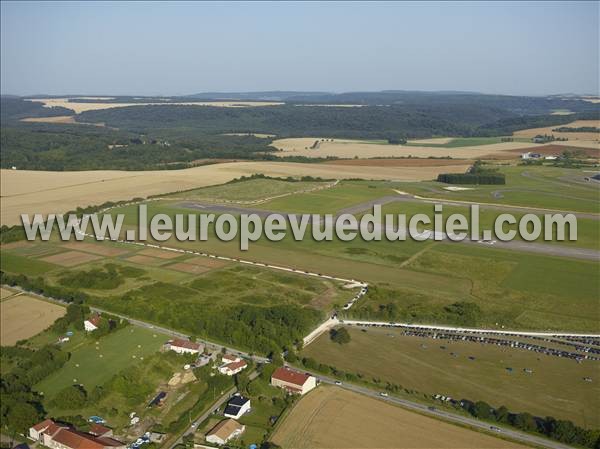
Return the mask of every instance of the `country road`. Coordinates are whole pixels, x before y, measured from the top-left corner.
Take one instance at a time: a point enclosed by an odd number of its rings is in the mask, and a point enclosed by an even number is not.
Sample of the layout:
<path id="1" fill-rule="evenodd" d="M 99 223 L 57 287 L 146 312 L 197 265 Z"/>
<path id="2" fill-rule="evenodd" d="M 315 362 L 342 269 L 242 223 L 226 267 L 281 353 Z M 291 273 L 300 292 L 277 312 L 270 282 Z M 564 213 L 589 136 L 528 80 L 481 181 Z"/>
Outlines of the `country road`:
<path id="1" fill-rule="evenodd" d="M 337 385 L 338 387 L 400 406 L 406 409 L 410 410 L 448 422 L 471 427 L 492 434 L 496 434 L 503 437 L 528 444 L 532 444 L 552 449 L 572 449 L 572 447 L 564 444 L 530 434 L 488 423 L 466 416 L 439 409 L 404 399 L 391 396 L 383 397 L 380 391 L 357 385 L 343 383 Z M 336 385 L 336 380 L 312 371 L 302 368 L 302 371 L 312 374 L 321 382 L 327 384 Z M 499 430 L 491 428 L 494 427 Z"/>
<path id="2" fill-rule="evenodd" d="M 468 417 L 437 409 L 432 410 L 426 405 L 399 398 L 391 397 L 384 398 L 380 396 L 380 392 L 366 387 L 343 383 L 341 387 L 359 393 L 391 402 L 409 409 L 440 418 L 447 421 L 470 426 L 493 433 L 490 428 L 490 424 Z M 503 436 L 527 443 L 534 444 L 552 449 L 567 449 L 571 447 L 547 439 L 509 429 L 502 428 L 501 432 Z M 185 334 L 174 330 L 118 314 L 112 314 L 127 320 L 134 325 L 150 329 L 169 336 L 187 338 Z M 193 422 L 184 434 L 192 431 L 216 409 L 222 405 L 236 390 L 234 389 L 229 390 L 204 413 Z M 259 363 L 265 363 L 270 362 L 268 358 L 248 354 L 235 348 L 225 347 L 229 352 L 249 358 Z M 322 382 L 335 385 L 335 379 L 301 368 L 300 370 L 312 374 Z M 12 287 L 31 295 L 65 305 L 65 302 L 24 290 L 18 287 Z M 197 340 L 203 342 L 209 347 L 217 349 L 223 348 L 224 346 L 205 340 Z M 250 374 L 253 380 L 258 375 L 256 371 Z M 95 311 L 106 312 L 102 309 L 91 308 Z M 480 332 L 489 332 L 491 331 L 479 329 Z M 581 335 L 560 333 L 560 335 Z M 505 331 L 509 332 L 519 332 L 517 331 Z M 559 335 L 554 333 L 551 335 Z"/>

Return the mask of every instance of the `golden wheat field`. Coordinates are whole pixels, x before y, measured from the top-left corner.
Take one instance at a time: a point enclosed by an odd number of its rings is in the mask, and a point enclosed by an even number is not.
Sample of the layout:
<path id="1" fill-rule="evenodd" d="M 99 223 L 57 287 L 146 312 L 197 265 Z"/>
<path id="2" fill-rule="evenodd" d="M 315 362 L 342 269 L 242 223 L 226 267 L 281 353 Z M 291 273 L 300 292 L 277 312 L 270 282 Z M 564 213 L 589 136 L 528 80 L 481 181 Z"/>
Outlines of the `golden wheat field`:
<path id="1" fill-rule="evenodd" d="M 20 223 L 20 214 L 47 213 L 62 213 L 80 206 L 97 205 L 109 201 L 129 200 L 138 197 L 145 197 L 195 188 L 225 183 L 233 179 L 258 173 L 276 177 L 289 177 L 310 176 L 331 179 L 344 179 L 355 178 L 385 180 L 413 181 L 434 179 L 441 172 L 464 172 L 469 165 L 412 167 L 394 166 L 372 166 L 368 167 L 348 165 L 287 163 L 281 162 L 234 162 L 201 166 L 180 170 L 136 171 L 116 171 L 112 170 L 57 172 L 2 169 L 0 173 L 1 209 L 1 224 L 10 225 Z"/>
<path id="2" fill-rule="evenodd" d="M 506 156 L 505 152 L 518 148 L 533 148 L 538 144 L 518 142 L 507 142 L 475 146 L 450 148 L 432 147 L 421 147 L 387 144 L 356 140 L 316 138 L 291 138 L 275 140 L 271 145 L 282 151 L 275 153 L 278 157 L 293 156 L 299 156 L 323 158 L 330 156 L 341 158 L 359 158 L 406 157 L 410 156 L 422 158 L 435 157 L 447 157 L 463 159 L 474 159 L 484 157 L 489 158 Z"/>
<path id="3" fill-rule="evenodd" d="M 320 387 L 301 399 L 273 434 L 272 441 L 285 449 L 355 449 L 396 448 L 427 449 L 431 448 L 450 449 L 517 449 L 523 446 L 417 414 L 382 401 L 342 389 L 331 387 Z"/>
<path id="4" fill-rule="evenodd" d="M 70 102 L 68 98 L 45 98 L 39 99 L 33 98 L 27 100 L 41 103 L 46 107 L 64 107 L 72 110 L 77 114 L 87 111 L 134 106 L 157 105 L 174 105 L 228 107 L 252 107 L 280 105 L 284 103 L 276 102 L 248 101 L 218 101 L 196 102 L 157 102 L 123 103 L 89 102 L 80 103 L 76 102 Z"/>
<path id="5" fill-rule="evenodd" d="M 574 128 L 581 127 L 593 127 L 600 128 L 600 120 L 579 120 L 563 125 L 538 128 L 532 128 L 514 132 L 513 135 L 517 137 L 522 137 L 531 138 L 537 135 L 554 135 L 555 137 L 568 138 L 569 142 L 555 142 L 568 145 L 570 141 L 577 141 L 577 146 L 582 146 L 582 141 L 587 141 L 599 148 L 598 143 L 600 139 L 600 133 L 580 132 L 554 132 L 553 129 L 564 127 L 570 127 Z"/>
<path id="6" fill-rule="evenodd" d="M 48 327 L 58 318 L 65 314 L 65 309 L 64 307 L 21 294 L 17 296 L 12 297 L 0 302 L 0 318 L 1 322 L 0 337 L 1 346 L 7 346 L 14 345 L 17 341 L 29 338 L 44 330 Z"/>

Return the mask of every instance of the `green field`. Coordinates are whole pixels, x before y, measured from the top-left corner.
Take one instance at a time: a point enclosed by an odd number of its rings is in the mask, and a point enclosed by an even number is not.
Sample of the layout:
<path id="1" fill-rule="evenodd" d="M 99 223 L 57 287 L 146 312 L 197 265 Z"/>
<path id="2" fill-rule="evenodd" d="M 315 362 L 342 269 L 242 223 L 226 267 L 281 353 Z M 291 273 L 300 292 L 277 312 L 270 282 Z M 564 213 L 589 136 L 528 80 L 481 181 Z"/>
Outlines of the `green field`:
<path id="1" fill-rule="evenodd" d="M 413 142 L 409 142 L 405 144 L 406 146 L 425 147 L 430 147 L 451 148 L 462 147 L 477 146 L 494 144 L 502 142 L 502 137 L 468 137 L 464 138 L 455 138 L 451 139 L 448 143 L 440 144 L 432 144 Z M 515 141 L 519 141 L 529 142 L 529 139 L 519 139 L 515 138 Z"/>
<path id="2" fill-rule="evenodd" d="M 196 189 L 172 194 L 164 197 L 183 198 L 190 200 L 211 200 L 216 201 L 220 200 L 237 201 L 254 201 L 261 200 L 281 195 L 287 195 L 328 185 L 328 182 L 300 182 L 296 181 L 292 182 L 288 181 L 273 179 L 259 179 L 240 182 L 234 182 L 226 184 Z"/>
<path id="3" fill-rule="evenodd" d="M 437 394 L 475 401 L 484 400 L 494 407 L 504 405 L 514 412 L 527 412 L 538 415 L 572 420 L 576 424 L 592 428 L 600 427 L 600 403 L 596 400 L 600 393 L 600 387 L 596 381 L 600 376 L 600 362 L 585 361 L 579 364 L 572 360 L 538 354 L 523 350 L 468 342 L 458 342 L 405 336 L 398 330 L 379 328 L 368 328 L 363 332 L 357 328 L 348 328 L 351 336 L 350 343 L 342 345 L 332 342 L 326 334 L 322 336 L 302 351 L 301 355 L 345 371 L 363 375 L 369 381 L 376 377 L 383 385 L 387 382 L 398 384 L 403 388 L 432 395 Z M 593 382 L 584 382 L 583 377 L 591 377 Z M 533 373 L 524 373 L 525 368 L 532 369 Z M 457 357 L 450 356 L 452 351 Z M 476 358 L 470 361 L 469 356 Z"/>
<path id="4" fill-rule="evenodd" d="M 60 369 L 35 386 L 37 390 L 44 393 L 46 397 L 51 399 L 57 392 L 74 383 L 81 384 L 89 391 L 95 387 L 104 383 L 117 373 L 134 364 L 141 359 L 149 356 L 157 351 L 166 340 L 164 336 L 150 330 L 138 327 L 128 326 L 101 339 L 97 342 L 90 338 L 86 338 L 78 345 L 69 349 L 71 356 L 70 360 Z"/>
<path id="5" fill-rule="evenodd" d="M 451 302 L 461 301 L 476 305 L 479 310 L 471 314 L 448 313 L 447 307 L 452 304 L 436 290 L 415 292 L 384 285 L 378 285 L 350 311 L 349 315 L 365 319 L 379 319 L 426 323 L 444 322 L 449 324 L 522 329 L 562 329 L 597 332 L 600 315 L 597 305 L 597 294 L 599 290 L 598 263 L 548 257 L 517 252 L 446 243 L 438 243 L 408 263 L 407 269 L 445 276 L 449 285 L 455 282 L 467 282 L 470 286 L 468 293 L 462 297 L 452 296 Z"/>
<path id="6" fill-rule="evenodd" d="M 600 213 L 599 190 L 597 183 L 586 182 L 583 178 L 594 173 L 581 169 L 571 169 L 551 167 L 527 166 L 499 166 L 500 171 L 506 175 L 506 185 L 484 186 L 465 186 L 474 189 L 456 192 L 447 191 L 442 188 L 444 184 L 431 181 L 408 183 L 395 183 L 394 188 L 425 197 L 444 199 L 534 207 L 572 211 Z"/>

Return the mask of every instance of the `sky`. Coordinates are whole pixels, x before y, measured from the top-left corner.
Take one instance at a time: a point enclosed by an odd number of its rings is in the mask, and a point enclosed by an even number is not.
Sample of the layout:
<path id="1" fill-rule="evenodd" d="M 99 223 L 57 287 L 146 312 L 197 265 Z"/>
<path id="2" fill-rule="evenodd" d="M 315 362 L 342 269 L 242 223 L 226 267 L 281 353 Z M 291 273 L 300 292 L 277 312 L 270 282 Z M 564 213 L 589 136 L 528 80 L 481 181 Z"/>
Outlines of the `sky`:
<path id="1" fill-rule="evenodd" d="M 177 3 L 143 2 L 122 3 L 100 2 L 13 2 L 1 1 L 0 93 L 5 94 L 181 95 L 202 92 L 285 90 L 345 92 L 387 90 L 453 90 L 522 95 L 540 95 L 564 93 L 599 94 L 599 2 L 537 2 L 527 3 L 425 2 L 421 3 L 363 2 L 296 3 L 290 2 Z"/>

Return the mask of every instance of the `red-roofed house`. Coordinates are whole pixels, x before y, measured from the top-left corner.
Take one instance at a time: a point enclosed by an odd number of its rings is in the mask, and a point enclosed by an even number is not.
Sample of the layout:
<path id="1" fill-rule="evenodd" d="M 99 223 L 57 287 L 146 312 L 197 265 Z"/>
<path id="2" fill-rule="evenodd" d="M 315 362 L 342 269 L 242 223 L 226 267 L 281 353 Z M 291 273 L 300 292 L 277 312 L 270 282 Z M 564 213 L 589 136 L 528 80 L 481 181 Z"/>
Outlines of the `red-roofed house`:
<path id="1" fill-rule="evenodd" d="M 126 449 L 125 444 L 108 436 L 113 431 L 103 426 L 99 426 L 103 429 L 98 428 L 95 430 L 102 431 L 110 431 L 101 436 L 94 435 L 90 433 L 81 432 L 63 425 L 59 425 L 50 420 L 45 420 L 29 429 L 29 438 L 39 442 L 45 446 L 54 449 Z"/>
<path id="2" fill-rule="evenodd" d="M 232 354 L 223 354 L 222 357 L 222 362 L 225 364 L 229 363 L 238 362 L 242 360 L 240 357 Z"/>
<path id="3" fill-rule="evenodd" d="M 204 344 L 192 342 L 184 339 L 176 338 L 177 339 L 169 340 L 165 345 L 165 349 L 174 351 L 181 354 L 198 354 L 204 351 Z"/>
<path id="4" fill-rule="evenodd" d="M 94 331 L 94 330 L 98 329 L 101 319 L 100 315 L 99 314 L 95 314 L 88 319 L 84 321 L 84 327 L 85 331 L 90 332 Z"/>
<path id="5" fill-rule="evenodd" d="M 109 428 L 100 424 L 94 423 L 92 423 L 90 428 L 89 433 L 97 437 L 112 437 L 113 433 L 112 429 Z"/>
<path id="6" fill-rule="evenodd" d="M 219 372 L 228 376 L 232 376 L 240 372 L 247 367 L 247 363 L 243 360 L 240 360 L 235 362 L 227 363 L 219 367 Z"/>
<path id="7" fill-rule="evenodd" d="M 299 394 L 303 395 L 316 387 L 316 377 L 293 370 L 287 367 L 278 367 L 273 373 L 271 379 L 271 384 L 277 387 L 286 389 L 289 393 Z"/>

